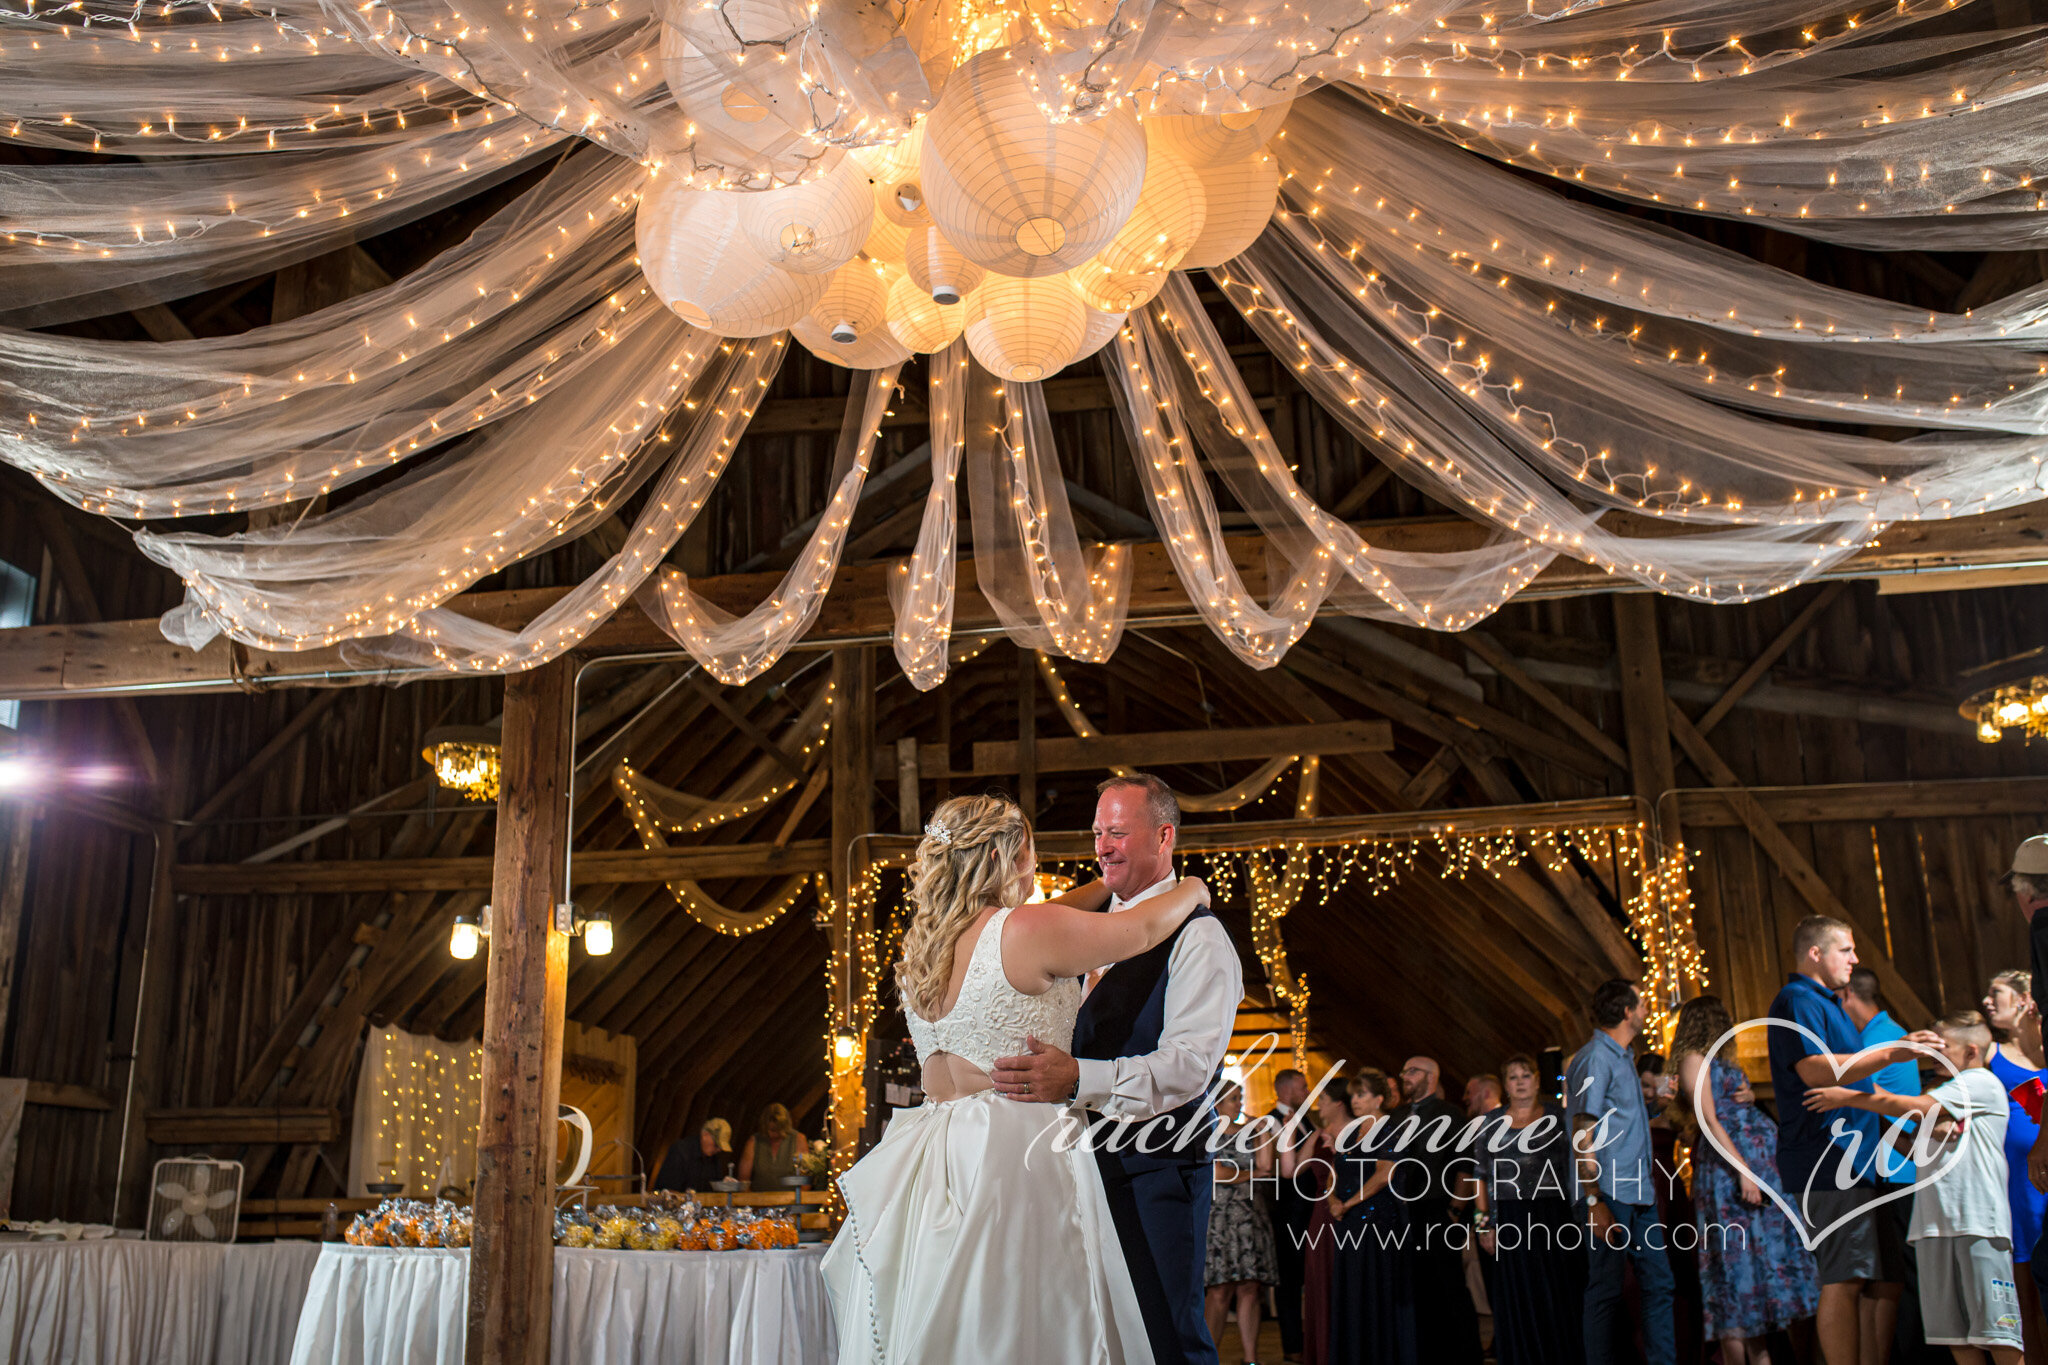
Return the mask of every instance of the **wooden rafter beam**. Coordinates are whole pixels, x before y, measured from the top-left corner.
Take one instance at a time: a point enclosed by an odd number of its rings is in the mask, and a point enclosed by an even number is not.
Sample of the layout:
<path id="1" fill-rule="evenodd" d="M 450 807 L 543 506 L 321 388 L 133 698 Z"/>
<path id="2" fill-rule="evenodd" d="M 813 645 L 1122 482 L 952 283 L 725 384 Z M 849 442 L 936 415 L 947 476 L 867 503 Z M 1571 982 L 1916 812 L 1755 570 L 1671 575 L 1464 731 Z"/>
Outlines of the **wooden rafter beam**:
<path id="1" fill-rule="evenodd" d="M 243 650 L 234 659 L 225 640 L 193 652 L 165 641 L 154 619 L 87 626 L 42 626 L 0 632 L 0 698 L 46 699 L 118 694 L 129 691 L 205 692 L 257 686 L 385 680 L 389 673 L 353 667 L 335 647 L 280 654 Z M 1977 517 L 1895 524 L 1872 546 L 1825 573 L 1824 578 L 1858 578 L 1959 568 L 2048 563 L 2048 501 Z M 891 563 L 843 565 L 808 639 L 821 642 L 886 639 L 893 625 L 886 588 Z M 1161 544 L 1134 545 L 1129 612 L 1132 624 L 1190 619 L 1193 611 Z M 1490 537 L 1488 528 L 1459 518 L 1425 518 L 1361 525 L 1375 547 L 1413 552 L 1445 552 L 1476 549 Z M 528 589 L 457 597 L 447 607 L 481 622 L 517 630 L 559 599 L 568 589 Z M 582 644 L 587 651 L 616 652 L 675 646 L 637 607 L 627 607 Z M 1522 596 L 1556 596 L 1634 588 L 1601 570 L 1562 557 L 1540 575 Z M 693 588 L 729 611 L 745 613 L 774 591 L 782 575 L 774 572 L 693 579 Z M 959 564 L 955 635 L 992 631 L 1001 624 L 976 588 L 971 556 Z M 1261 536 L 1230 536 L 1225 543 L 1249 593 L 1266 592 L 1266 542 Z M 1626 535 L 1676 535 L 1691 528 L 1653 518 L 1616 516 L 1611 523 Z"/>
<path id="2" fill-rule="evenodd" d="M 1835 582 L 1823 586 L 1766 646 L 1699 719 L 1695 726 L 1702 736 L 1709 734 L 1739 701 L 1763 678 L 1770 668 L 1824 611 L 1846 591 L 1847 583 Z"/>
<path id="3" fill-rule="evenodd" d="M 1390 724 L 1384 721 L 1343 721 L 1326 724 L 1171 731 L 1078 738 L 1040 738 L 1034 744 L 1036 772 L 1102 770 L 1122 766 L 1145 768 L 1196 761 L 1265 760 L 1281 754 L 1320 755 L 1387 752 L 1394 748 Z M 924 777 L 993 775 L 1019 772 L 1022 755 L 1019 741 L 975 742 L 971 772 L 947 771 L 948 754 L 934 747 L 919 755 Z M 894 754 L 887 755 L 888 773 L 895 772 Z"/>
<path id="4" fill-rule="evenodd" d="M 250 864 L 185 864 L 175 869 L 173 886 L 181 894 L 295 894 L 376 890 L 447 891 L 486 889 L 490 884 L 490 857 L 455 857 Z M 579 887 L 684 878 L 702 880 L 825 871 L 825 842 L 798 841 L 782 847 L 710 845 L 644 850 L 622 849 L 578 853 L 574 865 L 575 884 Z"/>

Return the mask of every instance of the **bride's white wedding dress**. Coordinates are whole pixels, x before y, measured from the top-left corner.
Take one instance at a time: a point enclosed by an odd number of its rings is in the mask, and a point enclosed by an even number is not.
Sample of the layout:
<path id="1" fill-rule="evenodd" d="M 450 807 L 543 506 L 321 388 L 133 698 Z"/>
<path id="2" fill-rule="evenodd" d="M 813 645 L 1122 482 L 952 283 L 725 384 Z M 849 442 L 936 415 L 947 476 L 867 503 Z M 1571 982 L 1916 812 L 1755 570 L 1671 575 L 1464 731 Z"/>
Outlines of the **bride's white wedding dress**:
<path id="1" fill-rule="evenodd" d="M 1062 1107 L 1007 1099 L 991 1089 L 895 1112 L 880 1143 L 840 1179 L 849 1216 L 823 1262 L 837 1323 L 840 1365 L 1011 1363 L 1023 1365 L 1152 1365 L 1142 1319 L 1092 1153 L 1070 1139 L 1060 1152 L 1046 1128 L 1062 1121 Z M 1063 978 L 1041 996 L 1026 995 L 1009 984 L 1002 967 L 1002 933 L 1011 911 L 1004 908 L 984 924 L 953 1007 L 938 1021 L 925 1021 L 906 1005 L 907 1022 L 921 1063 L 944 1051 L 991 1073 L 995 1058 L 1025 1053 L 1027 1034 L 1067 1050 L 1082 997 L 1079 980 Z"/>

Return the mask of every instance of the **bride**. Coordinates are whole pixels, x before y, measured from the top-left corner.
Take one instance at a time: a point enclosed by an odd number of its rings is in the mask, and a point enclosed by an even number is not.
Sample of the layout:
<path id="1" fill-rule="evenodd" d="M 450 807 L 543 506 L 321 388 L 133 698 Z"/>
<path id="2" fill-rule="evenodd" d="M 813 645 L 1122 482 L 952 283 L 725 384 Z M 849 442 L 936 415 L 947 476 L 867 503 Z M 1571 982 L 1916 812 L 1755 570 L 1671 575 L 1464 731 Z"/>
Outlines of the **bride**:
<path id="1" fill-rule="evenodd" d="M 837 1322 L 840 1365 L 978 1362 L 1151 1362 L 1153 1358 L 1093 1155 L 1074 1127 L 1056 1144 L 1067 1110 L 997 1096 L 989 1074 L 994 1058 L 1023 1053 L 1026 1036 L 1070 1048 L 1085 973 L 1145 952 L 1168 938 L 1209 891 L 1195 878 L 1116 914 L 1097 914 L 1110 895 L 1099 880 L 1042 903 L 1026 904 L 1036 864 L 1030 827 L 1015 803 L 974 795 L 942 802 L 919 845 L 910 896 L 914 912 L 897 970 L 899 992 L 922 1067 L 923 1107 L 897 1111 L 878 1145 L 839 1180 L 849 1213 L 823 1264 Z"/>

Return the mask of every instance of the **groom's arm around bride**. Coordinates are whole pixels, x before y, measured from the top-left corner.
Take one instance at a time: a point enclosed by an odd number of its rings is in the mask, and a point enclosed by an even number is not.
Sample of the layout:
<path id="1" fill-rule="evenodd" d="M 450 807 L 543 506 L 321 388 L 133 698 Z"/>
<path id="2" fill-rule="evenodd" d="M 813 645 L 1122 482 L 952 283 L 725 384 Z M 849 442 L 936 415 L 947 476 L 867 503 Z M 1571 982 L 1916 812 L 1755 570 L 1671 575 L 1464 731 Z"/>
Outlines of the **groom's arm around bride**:
<path id="1" fill-rule="evenodd" d="M 1090 974 L 1070 1054 L 1033 1038 L 1025 1055 L 997 1059 L 992 1075 L 998 1091 L 1017 1100 L 1076 1104 L 1107 1118 L 1143 1124 L 1140 1142 L 1096 1143 L 1097 1162 L 1158 1362 L 1216 1360 L 1203 1317 L 1204 1265 L 1212 1182 L 1207 1092 L 1219 1077 L 1243 993 L 1241 961 L 1220 921 L 1205 908 L 1190 915 L 1170 939 L 1143 954 Z M 1092 832 L 1112 915 L 1174 886 L 1172 859 L 1181 816 L 1169 787 L 1157 778 L 1135 773 L 1103 782 Z"/>

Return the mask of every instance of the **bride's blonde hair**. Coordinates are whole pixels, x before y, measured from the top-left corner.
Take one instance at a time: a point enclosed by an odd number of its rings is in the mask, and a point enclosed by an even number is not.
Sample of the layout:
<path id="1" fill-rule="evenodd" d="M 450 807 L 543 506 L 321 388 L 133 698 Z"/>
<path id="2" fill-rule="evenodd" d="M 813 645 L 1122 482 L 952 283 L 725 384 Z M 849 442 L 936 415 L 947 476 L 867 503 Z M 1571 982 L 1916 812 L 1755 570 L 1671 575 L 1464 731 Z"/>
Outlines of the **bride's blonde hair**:
<path id="1" fill-rule="evenodd" d="M 1032 837 L 1030 827 L 1018 805 L 997 796 L 962 796 L 939 804 L 917 849 L 909 893 L 914 915 L 904 935 L 896 979 L 901 1000 L 924 1020 L 932 1018 L 942 1002 L 954 968 L 956 940 L 983 909 L 991 905 L 1015 905 L 1026 893 L 1015 865 Z"/>

